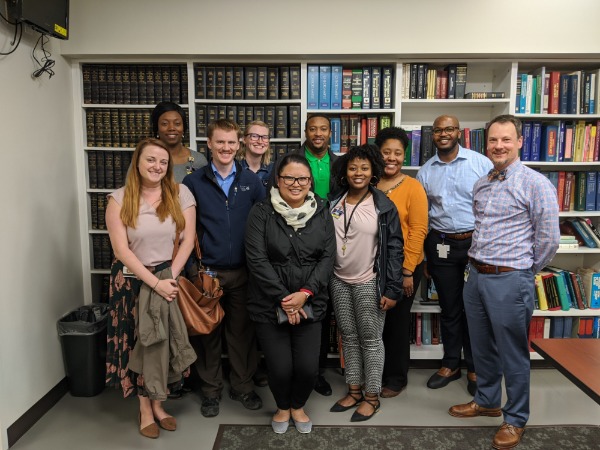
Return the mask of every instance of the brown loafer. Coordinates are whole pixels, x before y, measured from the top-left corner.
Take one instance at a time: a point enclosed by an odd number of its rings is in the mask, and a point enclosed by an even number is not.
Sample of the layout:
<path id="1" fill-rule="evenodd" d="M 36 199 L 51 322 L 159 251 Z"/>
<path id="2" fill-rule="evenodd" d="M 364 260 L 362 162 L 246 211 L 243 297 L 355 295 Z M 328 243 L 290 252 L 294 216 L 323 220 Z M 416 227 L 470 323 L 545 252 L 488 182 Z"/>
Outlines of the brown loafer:
<path id="1" fill-rule="evenodd" d="M 451 416 L 463 418 L 468 418 L 480 416 L 499 417 L 502 413 L 500 408 L 489 408 L 483 407 L 477 404 L 473 401 L 465 404 L 454 405 L 448 411 Z"/>
<path id="2" fill-rule="evenodd" d="M 407 387 L 405 386 L 400 389 L 401 390 L 396 391 L 391 389 L 387 387 L 383 387 L 380 393 L 380 397 L 383 398 L 392 398 L 397 396 Z"/>
<path id="3" fill-rule="evenodd" d="M 519 428 L 505 422 L 503 422 L 497 432 L 495 436 L 492 444 L 493 448 L 498 450 L 511 449 L 517 446 L 520 442 L 522 436 L 526 428 Z"/>
<path id="4" fill-rule="evenodd" d="M 155 439 L 159 437 L 160 432 L 159 428 L 155 422 L 154 422 L 149 425 L 139 430 L 140 434 L 145 437 L 153 439 Z M 141 412 L 138 417 L 138 421 L 141 426 Z"/>
<path id="5" fill-rule="evenodd" d="M 175 418 L 171 416 L 172 417 L 167 417 L 159 421 L 159 426 L 164 429 L 168 431 L 174 431 L 177 429 L 177 425 L 176 420 Z"/>

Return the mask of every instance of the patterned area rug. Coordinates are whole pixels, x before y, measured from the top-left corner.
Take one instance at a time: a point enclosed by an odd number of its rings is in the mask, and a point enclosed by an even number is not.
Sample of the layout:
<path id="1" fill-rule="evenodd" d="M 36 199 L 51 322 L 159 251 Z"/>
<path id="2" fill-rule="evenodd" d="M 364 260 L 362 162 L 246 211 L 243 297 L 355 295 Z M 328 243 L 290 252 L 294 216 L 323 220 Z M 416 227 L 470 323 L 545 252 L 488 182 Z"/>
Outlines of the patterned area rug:
<path id="1" fill-rule="evenodd" d="M 300 434 L 291 426 L 286 434 L 280 435 L 274 433 L 270 426 L 246 425 L 220 425 L 213 449 L 229 450 L 250 449 L 254 450 L 271 449 L 293 450 L 298 449 L 317 449 L 372 450 L 387 449 L 392 450 L 410 449 L 443 450 L 490 449 L 497 427 L 438 427 L 434 428 L 422 427 L 360 426 L 315 426 L 310 434 Z M 517 450 L 536 449 L 552 449 L 597 450 L 600 446 L 600 427 L 583 425 L 566 425 L 562 426 L 528 426 Z"/>

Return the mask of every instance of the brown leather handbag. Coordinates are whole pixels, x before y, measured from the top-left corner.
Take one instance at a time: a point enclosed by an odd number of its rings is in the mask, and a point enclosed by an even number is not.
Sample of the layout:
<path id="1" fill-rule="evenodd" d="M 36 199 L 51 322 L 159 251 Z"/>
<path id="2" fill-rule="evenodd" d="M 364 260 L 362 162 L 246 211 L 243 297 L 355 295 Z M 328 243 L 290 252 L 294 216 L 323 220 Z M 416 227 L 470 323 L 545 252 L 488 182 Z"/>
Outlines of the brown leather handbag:
<path id="1" fill-rule="evenodd" d="M 178 304 L 187 328 L 188 335 L 203 335 L 210 334 L 222 321 L 225 313 L 220 303 L 220 299 L 223 294 L 223 290 L 220 285 L 218 278 L 207 272 L 201 264 L 201 252 L 197 236 L 195 238 L 195 248 L 198 264 L 193 271 L 194 273 L 189 275 L 189 279 L 184 276 L 178 277 L 179 291 Z M 179 247 L 179 243 L 177 239 L 173 254 L 175 256 Z"/>

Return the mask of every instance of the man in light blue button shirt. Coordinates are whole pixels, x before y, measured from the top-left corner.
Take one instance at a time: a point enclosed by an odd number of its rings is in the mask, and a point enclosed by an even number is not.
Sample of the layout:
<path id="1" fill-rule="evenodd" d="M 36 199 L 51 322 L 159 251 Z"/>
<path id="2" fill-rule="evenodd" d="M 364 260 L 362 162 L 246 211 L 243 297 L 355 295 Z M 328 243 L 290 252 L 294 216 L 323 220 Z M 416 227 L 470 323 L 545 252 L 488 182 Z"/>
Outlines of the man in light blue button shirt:
<path id="1" fill-rule="evenodd" d="M 441 368 L 428 380 L 427 387 L 434 389 L 444 387 L 450 382 L 461 377 L 460 362 L 462 349 L 467 367 L 468 389 L 473 396 L 477 387 L 475 369 L 472 356 L 462 294 L 465 268 L 468 262 L 468 252 L 474 227 L 474 219 L 472 207 L 473 195 L 473 186 L 478 179 L 487 174 L 494 166 L 487 157 L 459 145 L 460 127 L 458 119 L 452 116 L 445 115 L 436 118 L 433 124 L 433 142 L 437 149 L 437 154 L 424 164 L 417 175 L 427 194 L 429 205 L 429 218 L 430 230 L 425 243 L 425 251 L 427 260 L 426 271 L 432 278 L 438 291 L 441 314 L 441 333 L 443 341 L 444 351 Z"/>

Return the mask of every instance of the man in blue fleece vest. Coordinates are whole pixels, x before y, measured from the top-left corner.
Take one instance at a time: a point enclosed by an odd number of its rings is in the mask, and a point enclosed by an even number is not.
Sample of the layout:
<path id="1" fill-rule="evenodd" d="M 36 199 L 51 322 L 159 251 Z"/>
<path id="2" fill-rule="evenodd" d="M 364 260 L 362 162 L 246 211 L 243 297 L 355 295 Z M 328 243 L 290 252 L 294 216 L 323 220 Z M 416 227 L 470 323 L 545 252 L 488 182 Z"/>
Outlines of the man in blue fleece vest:
<path id="1" fill-rule="evenodd" d="M 221 119 L 210 123 L 207 130 L 208 138 L 207 144 L 211 152 L 211 163 L 187 176 L 183 182 L 193 193 L 197 203 L 197 231 L 202 254 L 202 265 L 216 273 L 224 292 L 221 303 L 226 313 L 222 324 L 210 334 L 201 336 L 192 340 L 198 355 L 196 366 L 202 382 L 202 401 L 201 412 L 206 418 L 218 415 L 223 382 L 221 359 L 222 346 L 221 339 L 224 330 L 230 366 L 230 397 L 242 403 L 245 408 L 254 410 L 262 407 L 262 399 L 254 392 L 253 379 L 258 360 L 255 333 L 246 308 L 247 277 L 244 244 L 244 236 L 246 220 L 253 205 L 265 197 L 265 190 L 258 176 L 251 171 L 243 170 L 235 158 L 240 145 L 241 130 L 237 124 L 229 120 Z"/>

